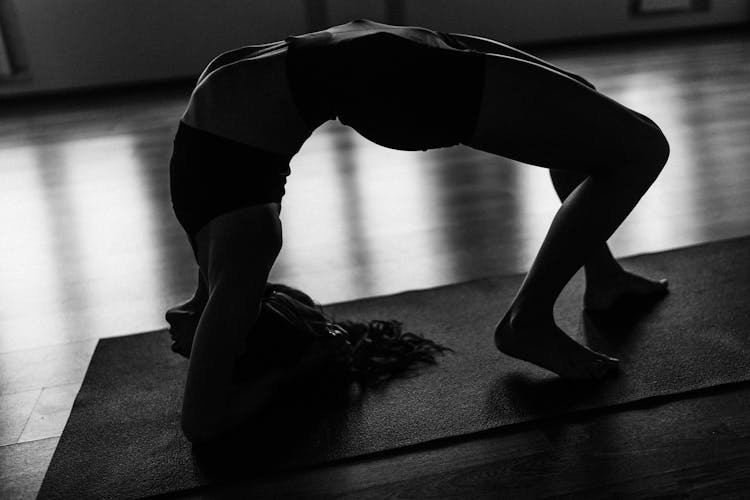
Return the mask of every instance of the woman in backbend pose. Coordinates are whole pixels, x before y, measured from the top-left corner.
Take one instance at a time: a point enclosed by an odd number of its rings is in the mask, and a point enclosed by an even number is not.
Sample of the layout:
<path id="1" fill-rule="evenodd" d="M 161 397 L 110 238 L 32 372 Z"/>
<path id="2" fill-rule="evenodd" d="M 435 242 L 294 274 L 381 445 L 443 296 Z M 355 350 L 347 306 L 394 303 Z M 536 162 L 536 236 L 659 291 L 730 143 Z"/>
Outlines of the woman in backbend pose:
<path id="1" fill-rule="evenodd" d="M 183 404 L 182 427 L 191 442 L 208 442 L 252 416 L 280 379 L 266 378 L 248 387 L 231 384 L 234 359 L 246 348 L 245 341 L 268 298 L 267 277 L 283 243 L 279 216 L 290 159 L 318 126 L 335 117 L 378 145 L 401 150 L 424 150 L 460 144 L 548 169 L 562 204 L 516 297 L 497 325 L 493 338 L 500 352 L 536 364 L 569 379 L 599 379 L 616 370 L 619 361 L 581 346 L 554 324 L 553 305 L 569 279 L 585 264 L 587 287 L 584 299 L 587 309 L 606 309 L 622 296 L 665 294 L 667 281 L 655 282 L 624 271 L 616 262 L 605 243 L 658 176 L 669 156 L 668 143 L 658 126 L 648 118 L 597 92 L 586 80 L 518 50 L 485 38 L 359 20 L 318 32 L 289 37 L 283 41 L 231 50 L 215 58 L 201 75 L 176 134 L 170 171 L 173 208 L 190 241 L 200 270 L 199 289 L 191 300 L 170 310 L 167 315 L 176 339 L 187 338 L 177 347 L 191 353 Z M 328 345 L 342 363 L 352 358 L 350 343 L 338 335 L 314 344 L 319 351 Z"/>

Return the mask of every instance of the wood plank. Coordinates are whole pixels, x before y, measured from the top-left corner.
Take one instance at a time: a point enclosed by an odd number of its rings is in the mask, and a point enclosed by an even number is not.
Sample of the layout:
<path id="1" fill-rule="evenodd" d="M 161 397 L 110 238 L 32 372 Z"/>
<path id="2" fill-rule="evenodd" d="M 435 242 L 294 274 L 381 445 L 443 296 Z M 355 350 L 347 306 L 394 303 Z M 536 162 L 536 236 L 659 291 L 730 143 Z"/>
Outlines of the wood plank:
<path id="1" fill-rule="evenodd" d="M 0 354 L 0 394 L 13 393 L 63 384 L 78 383 L 82 382 L 98 339 L 52 345 L 35 349 L 23 350 Z"/>
<path id="2" fill-rule="evenodd" d="M 61 436 L 71 412 L 75 400 L 81 386 L 81 382 L 58 385 L 44 388 L 41 393 L 28 419 L 18 440 L 19 443 Z"/>
<path id="3" fill-rule="evenodd" d="M 45 474 L 51 460 L 59 439 L 56 437 L 0 447 L 0 498 L 9 499 L 32 499 L 36 497 L 40 489 Z"/>
<path id="4" fill-rule="evenodd" d="M 32 390 L 0 395 L 0 447 L 7 445 L 15 444 L 18 440 L 41 394 L 41 388 Z"/>

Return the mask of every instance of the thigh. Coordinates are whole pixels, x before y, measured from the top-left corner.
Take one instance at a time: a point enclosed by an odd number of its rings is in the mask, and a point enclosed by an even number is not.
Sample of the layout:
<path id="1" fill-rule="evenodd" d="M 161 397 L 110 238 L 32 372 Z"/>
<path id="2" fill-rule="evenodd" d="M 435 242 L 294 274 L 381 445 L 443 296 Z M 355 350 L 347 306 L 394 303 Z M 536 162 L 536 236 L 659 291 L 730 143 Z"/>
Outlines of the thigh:
<path id="1" fill-rule="evenodd" d="M 595 86 L 580 76 L 565 70 L 542 59 L 516 48 L 488 38 L 465 34 L 451 33 L 450 35 L 471 49 L 489 54 L 508 56 L 525 61 L 535 63 L 552 70 L 559 72 L 580 82 L 592 88 Z"/>
<path id="2" fill-rule="evenodd" d="M 512 57 L 488 54 L 481 103 L 474 130 L 466 145 L 523 162 L 549 168 L 580 170 L 590 173 L 603 172 L 636 162 L 648 153 L 643 150 L 660 139 L 661 134 L 657 127 L 637 113 L 596 91 L 558 72 L 537 64 Z"/>

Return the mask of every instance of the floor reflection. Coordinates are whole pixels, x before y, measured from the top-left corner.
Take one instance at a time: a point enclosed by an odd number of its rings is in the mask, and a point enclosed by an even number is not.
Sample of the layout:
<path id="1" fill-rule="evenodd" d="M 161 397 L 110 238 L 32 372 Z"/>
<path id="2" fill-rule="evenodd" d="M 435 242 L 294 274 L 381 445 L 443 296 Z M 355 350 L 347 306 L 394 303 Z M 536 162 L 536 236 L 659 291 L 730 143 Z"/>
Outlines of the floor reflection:
<path id="1" fill-rule="evenodd" d="M 156 211 L 148 194 L 148 178 L 141 175 L 137 159 L 134 154 L 134 142 L 131 136 L 122 135 L 74 142 L 63 150 L 64 166 L 67 172 L 72 208 L 69 230 L 75 233 L 84 251 L 80 257 L 81 282 L 88 290 L 89 303 L 86 308 L 104 308 L 108 313 L 94 320 L 93 327 L 98 331 L 109 331 L 135 310 L 139 311 L 151 304 L 158 304 L 161 278 L 158 272 L 159 248 L 154 240 L 153 215 Z M 109 172 L 118 172 L 115 177 Z"/>
<path id="2" fill-rule="evenodd" d="M 10 237 L 4 238 L 1 250 L 3 257 L 1 296 L 4 310 L 12 310 L 14 314 L 3 322 L 4 330 L 14 332 L 13 340 L 4 346 L 5 336 L 0 336 L 0 351 L 51 343 L 62 343 L 86 337 L 86 332 L 129 333 L 120 329 L 120 325 L 129 323 L 134 313 L 152 316 L 162 314 L 162 248 L 154 239 L 156 232 L 151 222 L 156 211 L 148 187 L 151 179 L 142 175 L 134 152 L 132 136 L 90 138 L 1 151 L 4 165 L 13 165 L 12 171 L 4 173 L 5 188 L 14 183 L 16 189 L 1 198 L 3 206 L 0 224 Z M 16 193 L 23 199 L 14 199 L 12 193 Z"/>
<path id="3" fill-rule="evenodd" d="M 443 235 L 438 231 L 440 202 L 431 195 L 435 190 L 436 182 L 427 168 L 419 164 L 419 153 L 389 150 L 369 142 L 350 129 L 331 123 L 325 131 L 315 133 L 313 147 L 305 146 L 293 163 L 282 215 L 286 242 L 271 278 L 284 276 L 307 289 L 321 301 L 330 296 L 330 286 L 319 286 L 320 280 L 332 280 L 360 295 L 368 295 L 387 287 L 407 288 L 438 274 L 450 273 L 451 264 L 445 261 L 449 253 L 443 249 Z M 329 150 L 324 153 L 318 148 L 322 140 L 330 141 Z"/>
<path id="4" fill-rule="evenodd" d="M 284 244 L 270 278 L 276 281 L 284 280 L 290 285 L 308 289 L 303 277 L 307 275 L 309 281 L 318 282 L 325 281 L 327 271 L 351 266 L 351 258 L 362 250 L 350 251 L 348 247 L 347 215 L 348 211 L 346 189 L 353 184 L 351 179 L 353 166 L 349 152 L 334 149 L 337 138 L 334 134 L 317 133 L 311 141 L 317 148 L 311 152 L 312 147 L 304 146 L 305 152 L 294 158 L 291 165 L 292 173 L 287 183 L 287 191 L 282 203 L 282 219 Z M 337 139 L 345 145 L 347 139 Z M 322 143 L 327 143 L 327 147 L 320 147 Z"/>
<path id="5" fill-rule="evenodd" d="M 31 147 L 21 147 L 8 150 L 0 150 L 0 163 L 3 167 L 2 185 L 3 192 L 0 198 L 0 223 L 3 233 L 0 243 L 0 332 L 0 352 L 11 350 L 17 345 L 17 339 L 32 336 L 39 332 L 50 331 L 56 329 L 58 318 L 65 316 L 66 295 L 55 251 L 54 236 L 54 217 L 46 209 L 42 177 L 36 166 L 36 149 Z"/>
<path id="6" fill-rule="evenodd" d="M 76 257 L 83 253 L 84 248 L 78 234 L 70 224 L 64 223 L 61 217 L 69 218 L 73 208 L 72 191 L 60 188 L 69 182 L 65 159 L 60 143 L 53 143 L 35 149 L 35 172 L 39 183 L 34 188 L 39 189 L 49 224 L 49 234 L 52 242 L 48 250 L 49 258 L 55 261 L 55 267 L 50 270 L 47 278 L 50 282 L 49 287 L 54 286 L 60 296 L 65 298 L 64 303 L 84 304 L 88 299 L 87 294 L 77 284 L 77 278 L 81 276 L 81 259 Z M 84 331 L 91 331 L 92 329 L 87 316 L 66 311 L 56 311 L 47 317 L 55 321 L 55 316 L 62 316 L 64 323 L 60 337 L 62 343 L 67 332 Z M 38 312 L 37 318 L 46 316 L 39 313 L 48 309 L 44 308 Z M 61 325 L 49 324 L 50 328 L 60 328 Z M 48 165 L 55 165 L 57 168 L 50 169 Z"/>
<path id="7" fill-rule="evenodd" d="M 507 246 L 508 235 L 513 234 L 515 239 L 522 234 L 527 223 L 519 209 L 519 177 L 523 172 L 514 161 L 462 146 L 449 150 L 429 151 L 421 158 L 436 174 L 435 190 L 438 194 L 437 208 L 439 212 L 440 230 L 450 259 L 451 281 L 459 281 L 503 272 L 498 270 L 498 260 L 502 260 L 501 268 L 520 269 L 525 261 L 524 250 L 516 245 Z"/>

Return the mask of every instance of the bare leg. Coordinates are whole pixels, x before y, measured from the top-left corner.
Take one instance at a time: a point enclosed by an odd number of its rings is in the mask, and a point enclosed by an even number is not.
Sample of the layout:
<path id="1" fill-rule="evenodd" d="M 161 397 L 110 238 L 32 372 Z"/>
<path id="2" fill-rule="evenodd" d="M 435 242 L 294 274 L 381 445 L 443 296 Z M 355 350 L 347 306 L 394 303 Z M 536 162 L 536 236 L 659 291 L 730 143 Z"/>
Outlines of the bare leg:
<path id="1" fill-rule="evenodd" d="M 667 293 L 667 280 L 654 281 L 625 271 L 616 261 L 605 243 L 596 249 L 585 263 L 586 282 L 587 286 L 584 298 L 584 307 L 589 311 L 606 311 L 622 298 L 632 297 L 654 299 Z M 491 39 L 470 35 L 453 33 L 454 37 L 475 50 L 491 54 L 508 56 L 537 64 L 567 76 L 596 91 L 594 85 L 581 76 L 565 70 L 533 55 Z M 549 171 L 555 189 L 562 202 L 586 178 L 587 174 L 570 170 L 560 170 L 554 169 Z M 656 126 L 648 117 L 638 114 L 640 118 Z"/>
<path id="2" fill-rule="evenodd" d="M 538 64 L 511 57 L 487 55 L 485 90 L 474 135 L 466 144 L 472 147 L 547 168 L 578 171 L 587 176 L 566 198 L 556 216 L 532 266 L 508 311 L 496 328 L 495 343 L 502 352 L 534 363 L 570 379 L 599 379 L 618 365 L 616 360 L 590 350 L 574 341 L 554 324 L 553 307 L 559 294 L 576 271 L 601 248 L 657 177 L 666 162 L 669 151 L 666 139 L 658 128 L 634 112 L 566 75 Z"/>
<path id="3" fill-rule="evenodd" d="M 587 261 L 584 267 L 586 271 L 588 280 L 589 275 L 597 276 L 597 274 L 608 275 L 614 274 L 623 270 L 614 258 L 606 244 L 596 248 Z M 589 176 L 584 173 L 567 170 L 550 169 L 550 176 L 556 192 L 561 201 L 564 202 L 568 195 L 573 192 L 576 187 Z"/>
<path id="4" fill-rule="evenodd" d="M 584 308 L 589 311 L 605 311 L 610 309 L 618 302 L 623 299 L 633 298 L 654 300 L 668 293 L 668 283 L 666 279 L 656 281 L 628 272 L 617 262 L 606 244 L 596 248 L 584 265 L 586 280 L 586 290 L 584 296 Z M 578 172 L 562 170 L 550 170 L 550 175 L 555 189 L 561 201 L 564 201 L 567 197 L 587 176 Z"/>
<path id="5" fill-rule="evenodd" d="M 247 336 L 253 327 L 260 309 L 262 297 L 268 275 L 281 247 L 281 225 L 278 215 L 278 204 L 269 203 L 240 208 L 216 217 L 198 232 L 196 254 L 203 278 L 208 285 L 209 296 L 196 330 L 192 345 L 182 410 L 182 426 L 189 440 L 206 440 L 235 427 L 252 412 L 258 403 L 251 398 L 235 398 L 237 386 L 233 386 L 232 375 L 234 362 L 246 347 Z"/>

